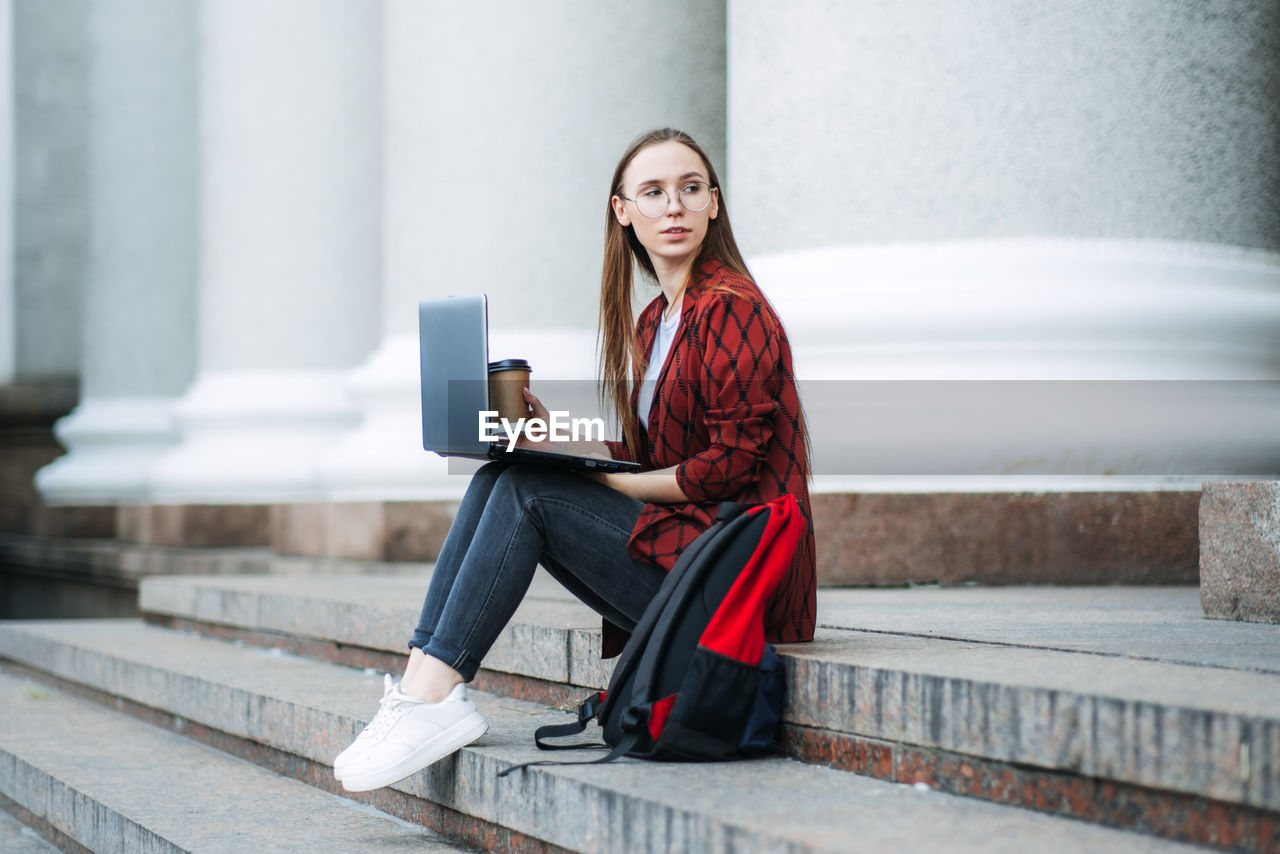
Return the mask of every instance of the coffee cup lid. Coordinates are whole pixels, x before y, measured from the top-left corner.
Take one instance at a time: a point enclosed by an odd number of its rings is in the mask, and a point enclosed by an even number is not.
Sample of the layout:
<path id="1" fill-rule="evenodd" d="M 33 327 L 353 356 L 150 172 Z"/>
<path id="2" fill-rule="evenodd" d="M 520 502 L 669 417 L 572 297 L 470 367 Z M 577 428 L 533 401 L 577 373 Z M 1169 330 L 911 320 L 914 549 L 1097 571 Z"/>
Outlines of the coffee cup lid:
<path id="1" fill-rule="evenodd" d="M 531 371 L 530 365 L 528 361 L 524 359 L 507 359 L 489 363 L 488 368 L 489 373 L 511 370 L 516 370 Z"/>

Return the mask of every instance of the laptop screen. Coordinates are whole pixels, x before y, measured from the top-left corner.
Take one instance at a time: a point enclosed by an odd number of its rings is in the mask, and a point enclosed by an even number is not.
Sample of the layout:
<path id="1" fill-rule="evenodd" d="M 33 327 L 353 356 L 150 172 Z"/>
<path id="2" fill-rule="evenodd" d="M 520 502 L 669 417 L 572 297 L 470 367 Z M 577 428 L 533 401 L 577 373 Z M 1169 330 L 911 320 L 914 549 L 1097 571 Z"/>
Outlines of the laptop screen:
<path id="1" fill-rule="evenodd" d="M 478 413 L 488 409 L 487 301 L 484 294 L 423 301 L 419 306 L 423 448 L 438 454 L 482 458 L 488 457 L 490 445 L 479 438 Z"/>

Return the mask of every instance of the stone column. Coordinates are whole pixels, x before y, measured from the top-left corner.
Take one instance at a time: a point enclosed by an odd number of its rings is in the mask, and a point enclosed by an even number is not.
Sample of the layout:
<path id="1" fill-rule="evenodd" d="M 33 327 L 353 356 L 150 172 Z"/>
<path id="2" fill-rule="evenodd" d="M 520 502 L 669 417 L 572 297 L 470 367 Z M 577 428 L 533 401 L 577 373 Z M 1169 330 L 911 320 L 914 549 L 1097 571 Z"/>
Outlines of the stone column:
<path id="1" fill-rule="evenodd" d="M 87 195 L 92 225 L 83 321 L 81 402 L 74 412 L 58 424 L 57 435 L 70 452 L 37 474 L 37 485 L 45 501 L 53 503 L 106 504 L 147 500 L 149 466 L 179 438 L 171 407 L 193 379 L 198 222 L 197 159 L 196 11 L 192 6 L 157 0 L 97 0 L 88 8 L 90 145 Z"/>
<path id="2" fill-rule="evenodd" d="M 52 4 L 31 0 L 4 3 L 8 24 L 3 42 L 6 113 L 12 119 L 4 136 L 4 171 L 12 180 L 3 198 L 7 228 L 3 239 L 5 279 L 0 315 L 3 383 L 0 393 L 0 507 L 0 525 L 4 530 L 53 535 L 98 535 L 109 531 L 109 513 L 52 511 L 42 503 L 34 483 L 36 472 L 63 453 L 51 428 L 76 405 L 81 347 L 81 322 L 90 230 L 87 194 L 89 59 L 87 27 L 89 3 L 79 0 Z M 74 522 L 73 518 L 92 518 L 87 528 Z"/>
<path id="3" fill-rule="evenodd" d="M 13 97 L 14 87 L 12 47 L 13 43 L 12 0 L 0 0 L 0 386 L 12 383 L 16 376 L 17 334 L 14 285 L 13 242 L 14 225 L 13 122 Z"/>
<path id="4" fill-rule="evenodd" d="M 345 372 L 367 356 L 375 343 L 381 288 L 381 5 L 328 0 L 283 0 L 266 4 L 243 0 L 210 0 L 201 5 L 201 244 L 198 377 L 177 408 L 184 443 L 152 469 L 151 490 L 156 501 L 196 503 L 268 503 L 320 497 L 316 460 L 356 423 L 357 414 L 345 385 Z"/>
<path id="5" fill-rule="evenodd" d="M 631 138 L 656 126 L 680 126 L 695 136 L 722 168 L 724 149 L 724 3 L 720 0 L 632 4 L 561 0 L 534 4 L 505 0 L 476 6 L 402 3 L 389 6 L 387 37 L 388 110 L 385 290 L 381 348 L 351 379 L 366 416 L 362 426 L 325 463 L 326 485 L 334 498 L 432 498 L 460 496 L 467 478 L 446 476 L 442 460 L 422 451 L 418 386 L 417 302 L 426 297 L 487 292 L 492 357 L 519 355 L 532 360 L 534 386 L 557 380 L 592 382 L 604 219 L 612 169 Z"/>
<path id="6" fill-rule="evenodd" d="M 730 5 L 730 180 L 735 228 L 757 274 L 789 323 L 801 377 L 833 380 L 807 396 L 820 474 L 855 472 L 831 461 L 857 444 L 868 456 L 913 465 L 912 455 L 943 448 L 976 478 L 853 478 L 842 489 L 1196 489 L 1205 474 L 1266 474 L 1267 453 L 1240 461 L 1237 434 L 1206 433 L 1199 418 L 1169 424 L 1167 457 L 1135 474 L 1133 460 L 1152 449 L 1124 429 L 1098 438 L 1057 433 L 1029 448 L 1038 429 L 1017 416 L 973 437 L 954 419 L 938 419 L 904 445 L 902 429 L 854 430 L 830 408 L 849 395 L 837 379 L 1280 380 L 1280 140 L 1275 131 L 1280 118 L 1280 7 L 1266 0 L 1235 3 L 1230 13 L 1198 3 L 1076 1 L 1032 8 L 1000 0 L 971 3 L 771 3 L 749 0 Z M 1275 393 L 1223 386 L 1231 411 L 1254 429 L 1251 446 L 1263 449 L 1277 428 Z"/>
<path id="7" fill-rule="evenodd" d="M 14 383 L 17 375 L 17 345 L 16 302 L 14 286 L 13 242 L 14 225 L 13 140 L 13 94 L 15 89 L 13 51 L 12 0 L 0 0 L 0 402 L 4 401 L 4 391 Z M 22 530 L 25 526 L 25 504 L 7 508 L 0 504 L 0 531 Z M 0 465 L 0 485 L 11 491 L 25 480 L 28 473 L 23 466 L 11 474 Z M 0 428 L 13 417 L 0 406 Z"/>
<path id="8" fill-rule="evenodd" d="M 15 214 L 13 240 L 16 339 L 15 374 L 24 381 L 39 382 L 74 379 L 79 370 L 81 306 L 88 250 L 87 166 L 89 147 L 87 26 L 89 3 L 85 0 L 51 4 L 35 0 L 16 0 L 13 6 L 13 165 Z"/>
<path id="9" fill-rule="evenodd" d="M 416 302 L 425 292 L 434 259 L 419 249 L 426 235 L 435 224 L 430 200 L 436 193 L 430 175 L 428 129 L 439 120 L 421 94 L 445 83 L 430 79 L 429 59 L 434 32 L 430 5 L 394 3 L 387 6 L 384 36 L 385 99 L 383 277 L 381 281 L 381 344 L 371 357 L 348 375 L 348 385 L 357 402 L 363 421 L 321 463 L 321 474 L 328 498 L 344 501 L 422 500 L 459 497 L 461 489 L 447 473 L 445 460 L 422 450 L 418 396 Z M 367 522 L 361 526 L 382 539 L 381 532 Z"/>

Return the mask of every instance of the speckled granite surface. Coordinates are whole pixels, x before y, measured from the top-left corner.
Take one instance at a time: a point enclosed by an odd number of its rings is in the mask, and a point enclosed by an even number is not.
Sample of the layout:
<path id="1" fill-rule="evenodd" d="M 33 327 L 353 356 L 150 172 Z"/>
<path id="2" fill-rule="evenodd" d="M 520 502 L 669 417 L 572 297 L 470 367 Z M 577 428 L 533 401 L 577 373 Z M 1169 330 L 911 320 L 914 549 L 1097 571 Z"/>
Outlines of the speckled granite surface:
<path id="1" fill-rule="evenodd" d="M 1201 600 L 1205 615 L 1214 618 L 1280 624 L 1280 480 L 1236 483 L 1208 483 L 1203 489 L 1200 507 L 1200 582 Z"/>
<path id="2" fill-rule="evenodd" d="M 573 850 L 594 852 L 751 851 L 991 851 L 994 839 L 1006 850 L 1157 852 L 1187 850 L 1171 842 L 937 792 L 928 787 L 894 784 L 777 757 L 716 765 L 621 762 L 603 767 L 534 767 L 501 780 L 496 773 L 513 763 L 542 758 L 530 741 L 533 726 L 565 716 L 518 701 L 478 696 L 492 729 L 473 745 L 395 786 L 400 791 Z M 302 838 L 341 822 L 347 835 L 376 834 L 363 826 L 369 815 L 333 807 L 328 818 L 302 810 L 302 797 L 260 791 L 270 773 L 231 786 L 220 776 L 211 751 L 171 735 L 0 676 L 0 697 L 20 711 L 0 724 L 0 780 L 17 795 L 38 801 L 55 778 L 81 781 L 47 810 L 67 821 L 102 815 L 96 803 L 111 802 L 126 828 L 191 823 L 191 833 L 212 834 L 189 846 L 196 850 L 250 850 L 225 841 L 246 840 L 250 819 L 235 806 L 238 798 L 260 802 L 288 844 L 269 845 L 254 836 L 255 850 L 397 850 L 415 843 L 406 831 L 376 831 L 388 847 L 326 845 Z M 190 721 L 241 733 L 282 750 L 324 761 L 376 706 L 377 678 L 348 668 L 279 656 L 133 623 L 98 623 L 78 638 L 67 635 L 66 626 L 11 628 L 32 638 L 31 653 L 55 671 L 70 670 L 169 709 Z M 184 783 L 217 803 L 201 812 L 181 806 Z M 177 741 L 186 751 L 140 743 L 134 726 Z M 91 750 L 78 750 L 69 732 L 92 733 Z M 119 757 L 111 745 L 130 745 L 126 758 Z"/>
<path id="3" fill-rule="evenodd" d="M 0 793 L 86 849 L 104 852 L 286 852 L 303 851 L 422 852 L 456 854 L 464 850 L 422 828 L 276 774 L 187 739 L 29 681 L 0 673 L 0 703 L 6 711 L 0 718 Z"/>

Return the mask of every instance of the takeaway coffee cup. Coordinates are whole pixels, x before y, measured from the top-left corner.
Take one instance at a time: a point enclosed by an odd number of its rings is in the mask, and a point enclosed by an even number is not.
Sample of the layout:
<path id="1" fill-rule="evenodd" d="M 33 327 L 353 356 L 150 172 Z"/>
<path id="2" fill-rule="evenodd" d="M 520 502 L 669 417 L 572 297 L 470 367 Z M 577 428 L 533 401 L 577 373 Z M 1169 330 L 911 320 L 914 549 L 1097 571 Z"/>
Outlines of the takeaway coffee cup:
<path id="1" fill-rule="evenodd" d="M 528 361 L 521 359 L 508 359 L 489 363 L 488 368 L 489 396 L 490 407 L 498 412 L 498 418 L 505 420 L 514 425 L 519 419 L 528 417 L 528 406 L 522 395 L 522 389 L 528 387 L 530 382 L 531 368 Z"/>

